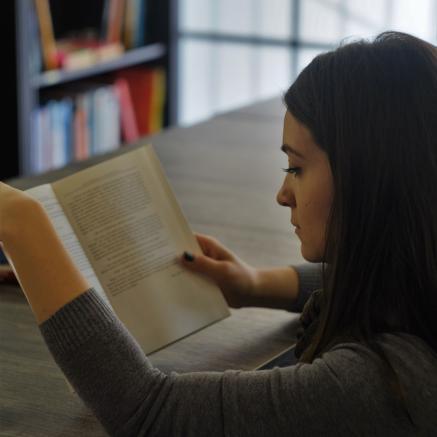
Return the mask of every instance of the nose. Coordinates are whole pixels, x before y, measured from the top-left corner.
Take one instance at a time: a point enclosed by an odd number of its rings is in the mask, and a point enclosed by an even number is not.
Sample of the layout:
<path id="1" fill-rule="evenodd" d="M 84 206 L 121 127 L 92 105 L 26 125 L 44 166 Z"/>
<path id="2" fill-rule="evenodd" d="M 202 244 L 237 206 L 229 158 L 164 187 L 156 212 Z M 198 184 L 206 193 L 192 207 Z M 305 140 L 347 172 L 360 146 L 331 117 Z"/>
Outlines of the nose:
<path id="1" fill-rule="evenodd" d="M 296 206 L 295 203 L 295 199 L 294 192 L 291 186 L 287 181 L 288 177 L 288 174 L 285 178 L 283 183 L 277 194 L 276 199 L 278 204 L 282 206 L 289 207 L 291 208 Z"/>

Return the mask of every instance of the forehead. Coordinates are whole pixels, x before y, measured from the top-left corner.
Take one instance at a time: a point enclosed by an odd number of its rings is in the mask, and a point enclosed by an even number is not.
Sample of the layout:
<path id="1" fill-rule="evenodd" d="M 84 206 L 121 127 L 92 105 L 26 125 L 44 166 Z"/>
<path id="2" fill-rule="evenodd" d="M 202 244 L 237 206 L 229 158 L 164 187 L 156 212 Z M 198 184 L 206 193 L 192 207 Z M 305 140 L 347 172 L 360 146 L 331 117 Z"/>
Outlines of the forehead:
<path id="1" fill-rule="evenodd" d="M 283 143 L 288 145 L 297 150 L 305 156 L 313 155 L 315 153 L 321 152 L 321 150 L 315 141 L 309 129 L 304 124 L 300 122 L 288 111 L 286 111 L 284 119 L 283 136 Z"/>

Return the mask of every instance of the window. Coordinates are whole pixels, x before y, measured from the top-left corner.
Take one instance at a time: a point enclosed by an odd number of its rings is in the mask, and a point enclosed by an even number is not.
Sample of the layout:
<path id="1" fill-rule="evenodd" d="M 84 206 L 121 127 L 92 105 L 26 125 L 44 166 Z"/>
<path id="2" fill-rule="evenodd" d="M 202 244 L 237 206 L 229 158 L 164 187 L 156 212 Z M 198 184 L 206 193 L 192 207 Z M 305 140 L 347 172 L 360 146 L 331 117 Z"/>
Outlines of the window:
<path id="1" fill-rule="evenodd" d="M 366 38 L 373 37 L 383 30 L 398 30 L 408 32 L 434 43 L 437 43 L 437 0 L 315 0 L 180 0 L 179 17 L 179 124 L 187 125 L 209 117 L 219 112 L 228 110 L 279 94 L 285 91 L 298 74 L 317 54 L 335 47 L 344 38 Z"/>

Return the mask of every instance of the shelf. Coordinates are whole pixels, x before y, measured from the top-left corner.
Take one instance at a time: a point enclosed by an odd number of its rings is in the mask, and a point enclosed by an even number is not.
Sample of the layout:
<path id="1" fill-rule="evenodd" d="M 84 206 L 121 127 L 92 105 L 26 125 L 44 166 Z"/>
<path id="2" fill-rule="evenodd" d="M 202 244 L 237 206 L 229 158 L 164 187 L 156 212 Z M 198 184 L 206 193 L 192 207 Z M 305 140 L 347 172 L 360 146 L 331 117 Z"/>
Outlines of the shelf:
<path id="1" fill-rule="evenodd" d="M 112 60 L 96 64 L 88 68 L 75 70 L 56 70 L 44 72 L 36 77 L 32 80 L 32 85 L 35 89 L 39 89 L 85 78 L 109 72 L 161 58 L 166 53 L 165 46 L 161 42 L 143 47 L 130 50 L 124 53 L 123 55 Z"/>
<path id="2" fill-rule="evenodd" d="M 165 86 L 163 117 L 163 127 L 176 123 L 177 101 L 177 0 L 162 0 L 158 2 L 151 0 L 143 0 L 146 6 L 143 18 L 145 27 L 144 41 L 151 41 L 140 47 L 127 50 L 119 56 L 77 69 L 63 69 L 40 72 L 37 64 L 41 64 L 42 49 L 39 31 L 40 21 L 35 8 L 31 7 L 35 0 L 16 0 L 12 2 L 5 2 L 9 8 L 6 21 L 10 28 L 7 45 L 10 50 L 12 61 L 7 63 L 5 68 L 14 67 L 12 74 L 15 91 L 13 98 L 15 105 L 16 123 L 14 127 L 16 138 L 7 157 L 0 164 L 0 179 L 29 175 L 34 173 L 35 154 L 40 150 L 36 148 L 38 137 L 35 114 L 50 98 L 62 100 L 62 96 L 72 93 L 72 85 L 97 81 L 103 84 L 111 82 L 114 78 L 106 77 L 123 70 L 135 67 L 158 68 L 164 72 Z M 113 2 L 111 0 L 45 0 L 41 2 L 49 6 L 52 23 L 59 39 L 66 38 L 84 29 L 101 30 L 104 4 Z M 67 8 L 72 13 L 66 15 Z"/>

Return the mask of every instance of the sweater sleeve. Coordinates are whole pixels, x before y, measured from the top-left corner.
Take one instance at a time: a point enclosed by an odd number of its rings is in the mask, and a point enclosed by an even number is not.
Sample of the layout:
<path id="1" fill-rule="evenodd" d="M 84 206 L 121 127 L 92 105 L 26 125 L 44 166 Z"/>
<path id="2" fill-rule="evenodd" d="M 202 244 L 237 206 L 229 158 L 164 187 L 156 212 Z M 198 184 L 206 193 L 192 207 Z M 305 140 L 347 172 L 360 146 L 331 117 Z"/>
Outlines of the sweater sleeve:
<path id="1" fill-rule="evenodd" d="M 299 288 L 298 297 L 288 309 L 288 311 L 293 312 L 302 312 L 303 308 L 309 297 L 313 291 L 322 287 L 322 267 L 320 263 L 306 263 L 302 264 L 296 265 L 292 267 L 296 270 L 299 280 Z"/>
<path id="2" fill-rule="evenodd" d="M 257 436 L 330 435 L 326 430 L 335 430 L 335 435 L 354 435 L 353 428 L 364 409 L 358 408 L 360 392 L 349 393 L 346 382 L 351 380 L 368 388 L 362 393 L 367 399 L 376 399 L 377 395 L 368 389 L 381 382 L 376 376 L 368 377 L 371 365 L 363 365 L 362 359 L 347 351 L 329 352 L 311 364 L 304 364 L 264 371 L 249 371 L 201 372 L 181 374 L 174 372 L 167 375 L 154 368 L 126 328 L 94 290 L 91 289 L 66 305 L 39 327 L 55 360 L 84 403 L 91 409 L 110 435 L 119 436 Z M 338 405 L 343 405 L 340 416 Z"/>

